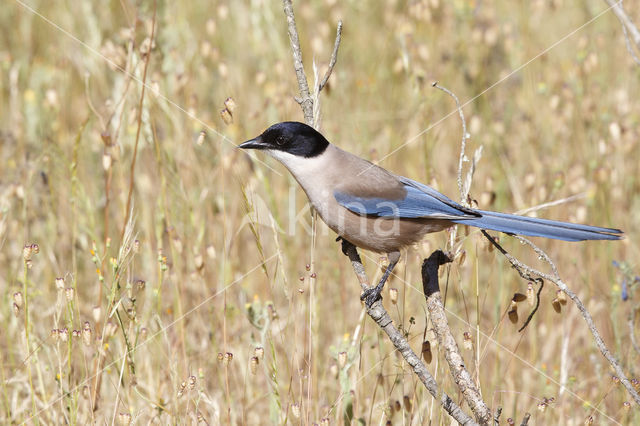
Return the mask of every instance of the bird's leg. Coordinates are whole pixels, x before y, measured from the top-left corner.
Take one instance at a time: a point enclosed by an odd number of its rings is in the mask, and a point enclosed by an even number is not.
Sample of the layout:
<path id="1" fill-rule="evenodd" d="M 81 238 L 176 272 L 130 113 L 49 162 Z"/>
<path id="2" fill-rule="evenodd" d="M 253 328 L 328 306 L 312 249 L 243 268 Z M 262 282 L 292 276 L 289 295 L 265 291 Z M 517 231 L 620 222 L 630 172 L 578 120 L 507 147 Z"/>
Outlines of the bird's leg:
<path id="1" fill-rule="evenodd" d="M 365 301 L 365 305 L 369 308 L 373 305 L 372 304 L 380 298 L 380 294 L 383 288 L 385 283 L 390 275 L 395 266 L 398 262 L 400 257 L 400 252 L 395 251 L 388 254 L 389 263 L 380 281 L 376 287 L 367 289 L 362 293 L 360 298 Z"/>

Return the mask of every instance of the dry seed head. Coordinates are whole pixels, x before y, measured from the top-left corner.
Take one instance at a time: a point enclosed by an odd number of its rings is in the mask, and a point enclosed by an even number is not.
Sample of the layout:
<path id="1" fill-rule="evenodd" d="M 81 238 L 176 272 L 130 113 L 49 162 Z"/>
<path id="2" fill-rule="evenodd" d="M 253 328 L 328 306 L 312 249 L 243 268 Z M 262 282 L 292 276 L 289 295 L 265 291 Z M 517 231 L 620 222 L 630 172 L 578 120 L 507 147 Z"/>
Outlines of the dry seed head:
<path id="1" fill-rule="evenodd" d="M 625 401 L 623 404 L 623 408 L 627 411 L 631 408 L 631 405 L 629 401 Z"/>
<path id="2" fill-rule="evenodd" d="M 264 357 L 264 348 L 262 347 L 256 347 L 254 350 L 254 356 L 255 356 L 260 360 L 262 360 Z"/>
<path id="3" fill-rule="evenodd" d="M 181 397 L 186 389 L 187 383 L 183 381 L 180 385 L 177 394 L 178 397 Z"/>
<path id="4" fill-rule="evenodd" d="M 233 98 L 232 97 L 228 97 L 224 102 L 225 107 L 232 115 L 235 110 L 236 108 L 236 104 Z"/>
<path id="5" fill-rule="evenodd" d="M 104 335 L 106 339 L 107 338 L 111 337 L 116 334 L 115 333 L 117 329 L 117 325 L 114 323 L 110 321 L 105 325 Z"/>
<path id="6" fill-rule="evenodd" d="M 507 420 L 507 424 L 510 425 L 515 425 L 515 423 L 513 419 L 514 418 L 509 417 Z"/>
<path id="7" fill-rule="evenodd" d="M 55 328 L 50 331 L 50 337 L 54 340 L 52 341 L 57 342 L 59 337 L 59 330 Z"/>
<path id="8" fill-rule="evenodd" d="M 398 298 L 398 289 L 396 288 L 389 288 L 389 296 L 392 303 L 393 305 L 397 304 Z"/>
<path id="9" fill-rule="evenodd" d="M 430 364 L 432 360 L 432 355 L 431 346 L 430 342 L 427 340 L 423 342 L 422 347 L 422 356 L 424 360 L 427 364 Z"/>
<path id="10" fill-rule="evenodd" d="M 206 135 L 206 133 L 203 129 L 199 134 L 197 140 L 196 139 L 196 143 L 198 146 L 202 146 L 204 142 Z"/>
<path id="11" fill-rule="evenodd" d="M 101 307 L 99 306 L 94 306 L 92 310 L 92 316 L 94 320 L 94 322 L 98 323 L 101 317 Z"/>
<path id="12" fill-rule="evenodd" d="M 412 408 L 411 400 L 408 395 L 405 395 L 403 398 L 404 407 L 407 412 L 411 414 Z"/>
<path id="13" fill-rule="evenodd" d="M 463 347 L 467 350 L 471 350 L 473 346 L 471 336 L 472 335 L 468 332 L 464 332 L 463 335 Z"/>
<path id="14" fill-rule="evenodd" d="M 548 405 L 544 402 L 542 402 L 537 405 L 537 409 L 541 412 L 544 412 L 546 410 L 547 406 Z"/>
<path id="15" fill-rule="evenodd" d="M 224 354 L 220 352 L 219 354 L 218 352 L 217 359 L 220 364 L 221 363 L 223 362 L 224 358 Z"/>
<path id="16" fill-rule="evenodd" d="M 556 297 L 560 304 L 565 305 L 567 304 L 567 300 L 566 295 L 562 290 L 557 290 L 556 295 Z"/>
<path id="17" fill-rule="evenodd" d="M 612 376 L 612 379 L 613 383 L 618 384 L 620 383 L 620 381 L 619 377 L 615 376 Z"/>
<path id="18" fill-rule="evenodd" d="M 197 382 L 196 376 L 192 375 L 190 377 L 189 375 L 188 382 L 189 388 L 190 390 L 194 390 Z"/>
<path id="19" fill-rule="evenodd" d="M 12 306 L 13 307 L 13 311 L 15 316 L 18 317 L 20 313 L 20 307 L 14 302 Z"/>
<path id="20" fill-rule="evenodd" d="M 204 259 L 202 255 L 201 254 L 197 254 L 194 259 L 194 262 L 197 270 L 201 270 L 204 266 Z"/>
<path id="21" fill-rule="evenodd" d="M 294 403 L 291 407 L 291 409 L 293 416 L 297 419 L 301 418 L 300 417 L 301 412 L 299 403 Z"/>
<path id="22" fill-rule="evenodd" d="M 224 356 L 225 363 L 228 364 L 233 360 L 233 354 L 230 352 L 226 352 Z"/>
<path id="23" fill-rule="evenodd" d="M 631 383 L 634 389 L 636 390 L 640 390 L 640 381 L 637 379 L 635 378 L 631 380 Z"/>
<path id="24" fill-rule="evenodd" d="M 131 424 L 132 419 L 131 414 L 123 412 L 122 412 L 118 414 L 118 421 L 119 425 L 123 426 L 127 426 Z"/>
<path id="25" fill-rule="evenodd" d="M 343 369 L 345 367 L 347 360 L 347 353 L 344 351 L 343 351 L 338 354 L 338 365 L 340 369 Z"/>
<path id="26" fill-rule="evenodd" d="M 74 296 L 74 289 L 71 287 L 67 287 L 65 290 L 65 295 L 68 302 L 70 302 L 73 300 Z"/>
<path id="27" fill-rule="evenodd" d="M 339 370 L 337 364 L 333 363 L 332 363 L 329 368 L 330 370 L 330 375 L 335 378 L 338 378 L 339 372 Z"/>
<path id="28" fill-rule="evenodd" d="M 255 356 L 253 356 L 250 361 L 250 370 L 252 375 L 254 375 L 257 373 L 257 369 L 259 364 L 259 358 Z"/>
<path id="29" fill-rule="evenodd" d="M 92 339 L 92 332 L 90 324 L 87 320 L 84 324 L 82 332 L 82 336 L 83 342 L 86 346 L 90 346 Z"/>
<path id="30" fill-rule="evenodd" d="M 527 301 L 529 305 L 529 306 L 533 307 L 535 304 L 535 293 L 534 289 L 533 284 L 532 282 L 529 282 L 527 286 L 527 291 L 526 296 L 527 294 Z"/>
<path id="31" fill-rule="evenodd" d="M 311 264 L 306 264 L 305 267 L 306 271 L 310 271 L 311 266 L 309 265 Z"/>
<path id="32" fill-rule="evenodd" d="M 527 296 L 521 293 L 514 293 L 512 300 L 513 301 L 518 303 L 523 301 L 527 299 Z"/>
<path id="33" fill-rule="evenodd" d="M 61 341 L 64 342 L 68 341 L 69 337 L 69 333 L 68 328 L 64 327 L 66 328 L 60 329 L 58 331 L 60 338 Z"/>
<path id="34" fill-rule="evenodd" d="M 511 323 L 516 324 L 518 321 L 517 302 L 513 301 L 512 300 L 510 308 L 508 312 L 508 317 L 511 322 Z"/>
<path id="35" fill-rule="evenodd" d="M 555 298 L 552 302 L 553 309 L 557 312 L 555 313 L 561 313 L 561 304 L 557 298 Z"/>
<path id="36" fill-rule="evenodd" d="M 64 278 L 60 277 L 57 277 L 55 280 L 55 285 L 58 290 L 62 290 L 66 287 L 65 286 Z"/>
<path id="37" fill-rule="evenodd" d="M 23 303 L 23 297 L 21 292 L 20 291 L 13 293 L 13 299 L 16 306 L 17 304 L 18 308 L 21 308 Z"/>
<path id="38" fill-rule="evenodd" d="M 220 111 L 220 115 L 224 123 L 228 125 L 232 123 L 233 122 L 233 118 L 231 113 L 230 113 L 228 109 L 225 108 Z"/>
<path id="39" fill-rule="evenodd" d="M 75 338 L 79 338 L 81 334 L 81 331 L 79 330 L 74 330 L 76 329 L 72 330 L 72 337 Z"/>
<path id="40" fill-rule="evenodd" d="M 33 250 L 31 245 L 28 244 L 23 247 L 23 259 L 25 262 L 29 260 L 30 260 L 32 253 Z"/>
<path id="41" fill-rule="evenodd" d="M 310 278 L 315 279 L 317 278 L 317 274 L 314 272 L 310 274 Z"/>
<path id="42" fill-rule="evenodd" d="M 326 417 L 321 419 L 320 424 L 322 426 L 328 426 L 330 425 L 330 421 L 328 417 L 327 419 Z"/>
<path id="43" fill-rule="evenodd" d="M 108 171 L 111 168 L 112 164 L 112 158 L 110 154 L 106 153 L 102 155 L 102 166 L 104 171 Z"/>
<path id="44" fill-rule="evenodd" d="M 26 269 L 31 269 L 33 265 L 33 263 L 31 259 L 29 259 L 24 262 L 26 267 L 28 268 Z"/>
<path id="45" fill-rule="evenodd" d="M 593 415 L 592 417 L 591 415 L 587 417 L 584 422 L 584 425 L 589 425 L 593 424 L 594 420 Z"/>
<path id="46" fill-rule="evenodd" d="M 140 249 L 141 243 L 138 239 L 135 239 L 133 245 L 133 251 L 134 253 L 138 253 Z"/>
<path id="47" fill-rule="evenodd" d="M 395 400 L 394 405 L 394 411 L 398 412 L 401 411 L 402 407 L 402 406 L 399 400 Z"/>

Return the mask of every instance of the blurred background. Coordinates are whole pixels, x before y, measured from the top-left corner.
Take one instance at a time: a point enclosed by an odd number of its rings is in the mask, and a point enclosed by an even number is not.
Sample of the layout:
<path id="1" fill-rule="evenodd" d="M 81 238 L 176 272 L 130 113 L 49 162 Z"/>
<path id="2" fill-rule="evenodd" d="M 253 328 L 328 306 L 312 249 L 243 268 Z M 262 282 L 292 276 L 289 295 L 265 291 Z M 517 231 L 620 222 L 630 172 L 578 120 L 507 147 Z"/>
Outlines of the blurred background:
<path id="1" fill-rule="evenodd" d="M 282 166 L 260 154 L 250 157 L 234 147 L 279 120 L 303 120 L 281 1 L 158 2 L 154 15 L 154 2 L 58 2 L 10 0 L 0 10 L 0 209 L 0 407 L 5 423 L 50 423 L 367 424 L 448 424 L 450 420 L 362 309 L 359 285 L 332 232 L 319 222 L 314 245 L 305 194 Z M 621 228 L 627 233 L 624 241 L 572 243 L 535 240 L 555 261 L 564 280 L 586 304 L 606 342 L 631 378 L 638 377 L 638 346 L 632 344 L 638 300 L 640 120 L 640 69 L 627 51 L 621 25 L 604 1 L 404 1 L 368 2 L 327 0 L 294 3 L 307 75 L 313 83 L 313 63 L 323 76 L 331 55 L 338 19 L 345 23 L 337 64 L 320 100 L 321 131 L 334 144 L 459 199 L 456 178 L 462 129 L 452 98 L 431 86 L 433 80 L 453 91 L 464 105 L 468 134 L 467 157 L 483 147 L 470 193 L 481 208 L 513 212 L 564 199 L 557 205 L 532 212 L 539 217 Z M 537 314 L 522 333 L 517 332 L 532 308 L 527 302 L 518 303 L 518 317 L 508 316 L 513 293 L 527 293 L 527 285 L 500 255 L 490 249 L 477 230 L 458 229 L 458 243 L 465 254 L 442 272 L 441 285 L 452 330 L 488 405 L 502 408 L 502 421 L 532 413 L 533 424 L 583 424 L 591 415 L 598 425 L 639 422 L 638 410 L 598 350 L 578 310 L 570 303 L 555 311 L 556 287 L 546 282 Z M 428 366 L 443 390 L 461 402 L 428 323 L 420 278 L 421 259 L 447 244 L 449 233 L 433 234 L 407 252 L 384 292 L 384 305 L 418 354 L 429 339 L 433 358 Z M 500 235 L 502 245 L 525 262 L 544 269 L 537 256 L 514 239 Z M 386 260 L 375 253 L 361 252 L 371 280 L 378 278 Z M 640 22 L 640 12 L 631 1 L 626 6 L 633 21 Z"/>

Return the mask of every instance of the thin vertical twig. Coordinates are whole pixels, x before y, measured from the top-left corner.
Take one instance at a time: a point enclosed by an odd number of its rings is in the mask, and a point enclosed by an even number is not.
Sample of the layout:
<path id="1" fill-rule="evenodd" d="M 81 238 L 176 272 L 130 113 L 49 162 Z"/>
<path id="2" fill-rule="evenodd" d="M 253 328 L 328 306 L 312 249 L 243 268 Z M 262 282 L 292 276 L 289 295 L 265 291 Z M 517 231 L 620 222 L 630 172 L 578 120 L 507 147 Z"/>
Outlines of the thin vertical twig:
<path id="1" fill-rule="evenodd" d="M 130 174 L 129 187 L 125 212 L 125 217 L 121 233 L 121 239 L 123 238 L 129 219 L 131 206 L 131 202 L 134 184 L 135 168 L 139 142 L 142 125 L 142 117 L 146 85 L 147 72 L 154 43 L 156 23 L 157 1 L 155 1 L 152 19 L 151 34 L 149 40 L 148 50 L 146 53 L 145 61 L 143 71 L 141 93 L 138 107 L 137 128 L 134 149 L 130 169 Z"/>
<path id="2" fill-rule="evenodd" d="M 313 101 L 311 97 L 302 59 L 302 53 L 292 4 L 292 0 L 283 0 L 284 12 L 287 19 L 289 37 L 291 45 L 296 75 L 300 92 L 300 98 L 296 99 L 302 108 L 306 124 L 313 126 Z"/>

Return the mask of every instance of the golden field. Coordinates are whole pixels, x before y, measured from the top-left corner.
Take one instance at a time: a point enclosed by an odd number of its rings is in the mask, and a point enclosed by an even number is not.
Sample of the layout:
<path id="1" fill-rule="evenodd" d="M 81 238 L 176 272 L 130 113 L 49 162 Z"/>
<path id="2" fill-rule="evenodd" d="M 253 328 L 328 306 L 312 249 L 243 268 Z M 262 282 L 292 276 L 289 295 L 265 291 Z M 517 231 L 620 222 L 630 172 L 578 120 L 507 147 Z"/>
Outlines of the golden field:
<path id="1" fill-rule="evenodd" d="M 5 424 L 386 424 L 450 424 L 451 419 L 423 387 L 375 324 L 363 313 L 357 280 L 333 233 L 318 222 L 314 244 L 306 198 L 286 169 L 259 153 L 250 157 L 234 147 L 277 121 L 302 119 L 285 18 L 280 1 L 158 2 L 154 20 L 154 2 L 56 2 L 9 0 L 0 9 L 0 272 L 0 417 Z M 453 99 L 430 85 L 434 80 L 453 91 L 464 105 L 468 133 L 467 156 L 484 147 L 470 192 L 481 208 L 513 212 L 572 197 L 567 201 L 534 212 L 541 217 L 622 228 L 627 236 L 624 241 L 572 243 L 535 240 L 554 259 L 562 277 L 586 304 L 605 340 L 630 378 L 640 378 L 640 355 L 630 342 L 638 299 L 640 216 L 640 69 L 627 50 L 621 26 L 604 1 L 491 2 L 430 0 L 371 2 L 326 0 L 294 3 L 308 78 L 313 82 L 313 61 L 321 76 L 327 67 L 339 18 L 344 25 L 338 60 L 328 87 L 320 95 L 321 132 L 333 143 L 398 173 L 433 186 L 456 200 L 461 127 Z M 502 407 L 501 423 L 532 413 L 531 424 L 582 424 L 591 416 L 596 424 L 633 424 L 640 421 L 639 409 L 615 378 L 576 308 L 570 302 L 558 313 L 551 307 L 557 288 L 546 282 L 538 312 L 523 333 L 518 332 L 531 307 L 520 303 L 518 325 L 506 316 L 514 292 L 526 293 L 527 285 L 500 254 L 491 250 L 476 229 L 457 231 L 465 256 L 442 270 L 441 284 L 451 327 L 461 347 L 465 331 L 471 335 L 471 348 L 462 352 L 491 409 Z M 462 401 L 429 330 L 420 278 L 420 262 L 435 249 L 447 247 L 448 233 L 433 234 L 407 252 L 384 292 L 384 305 L 419 354 L 425 336 L 432 341 L 433 359 L 428 366 L 442 388 L 457 401 Z M 531 251 L 511 237 L 501 236 L 503 246 L 528 264 L 546 268 Z M 371 280 L 380 276 L 380 255 L 361 252 Z M 640 10 L 631 2 L 624 4 L 633 20 L 640 23 Z M 398 289 L 398 304 L 390 303 L 389 288 Z"/>

